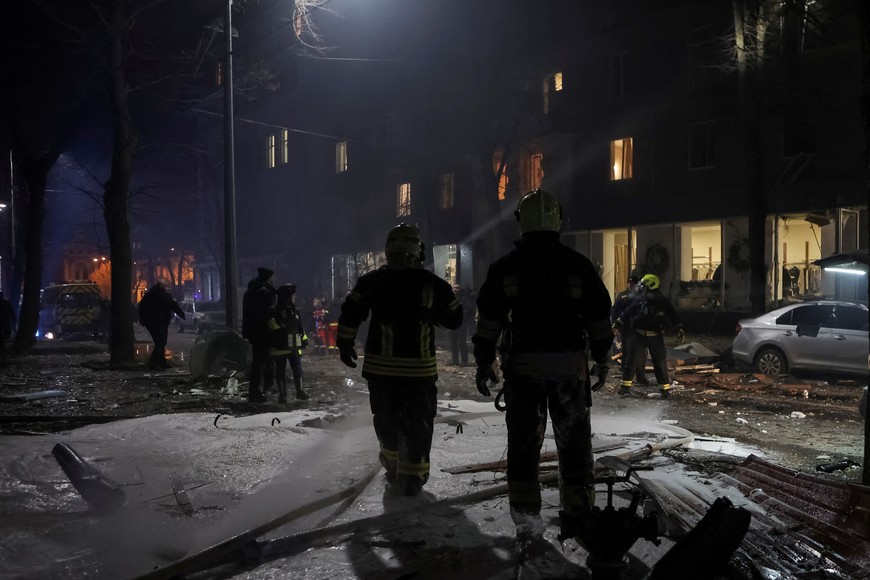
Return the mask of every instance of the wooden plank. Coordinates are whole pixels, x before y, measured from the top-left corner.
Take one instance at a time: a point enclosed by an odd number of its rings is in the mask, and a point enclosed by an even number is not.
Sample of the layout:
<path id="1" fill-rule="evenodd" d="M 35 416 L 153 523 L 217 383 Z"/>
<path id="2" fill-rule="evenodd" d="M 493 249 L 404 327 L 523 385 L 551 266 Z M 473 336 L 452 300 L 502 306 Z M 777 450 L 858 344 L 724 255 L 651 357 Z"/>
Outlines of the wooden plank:
<path id="1" fill-rule="evenodd" d="M 504 471 L 507 467 L 507 459 L 505 458 L 497 461 L 442 468 L 441 471 L 452 474 L 472 473 L 486 471 Z M 624 439 L 615 441 L 597 442 L 593 441 L 593 453 L 596 453 L 620 448 L 625 446 L 626 442 Z M 541 452 L 540 463 L 544 463 L 558 460 L 558 456 L 556 451 Z"/>

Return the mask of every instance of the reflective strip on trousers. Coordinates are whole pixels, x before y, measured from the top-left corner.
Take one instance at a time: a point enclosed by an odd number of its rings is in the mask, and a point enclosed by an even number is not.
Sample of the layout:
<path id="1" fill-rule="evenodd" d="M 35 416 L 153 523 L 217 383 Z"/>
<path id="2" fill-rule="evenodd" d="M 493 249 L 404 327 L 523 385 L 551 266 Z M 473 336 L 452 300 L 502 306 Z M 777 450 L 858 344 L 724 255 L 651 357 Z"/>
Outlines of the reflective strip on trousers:
<path id="1" fill-rule="evenodd" d="M 539 481 L 508 481 L 508 492 L 509 504 L 513 506 L 520 505 L 530 506 L 539 508 L 541 504 L 541 494 Z"/>
<path id="2" fill-rule="evenodd" d="M 430 470 L 430 463 L 426 461 L 418 463 L 410 463 L 402 461 L 397 462 L 397 474 L 400 475 L 413 476 L 423 478 L 427 478 Z"/>

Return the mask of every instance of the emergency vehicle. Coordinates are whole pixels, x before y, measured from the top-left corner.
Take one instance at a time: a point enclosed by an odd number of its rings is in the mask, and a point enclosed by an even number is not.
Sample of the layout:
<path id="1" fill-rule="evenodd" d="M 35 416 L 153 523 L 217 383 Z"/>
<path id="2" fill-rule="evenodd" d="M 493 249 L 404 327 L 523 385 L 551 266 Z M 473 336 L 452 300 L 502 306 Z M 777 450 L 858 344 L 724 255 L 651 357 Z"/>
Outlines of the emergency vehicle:
<path id="1" fill-rule="evenodd" d="M 77 282 L 65 284 L 50 285 L 41 291 L 39 322 L 39 337 L 49 338 L 78 333 L 87 333 L 95 336 L 99 333 L 100 315 L 102 298 L 99 287 L 95 282 Z"/>

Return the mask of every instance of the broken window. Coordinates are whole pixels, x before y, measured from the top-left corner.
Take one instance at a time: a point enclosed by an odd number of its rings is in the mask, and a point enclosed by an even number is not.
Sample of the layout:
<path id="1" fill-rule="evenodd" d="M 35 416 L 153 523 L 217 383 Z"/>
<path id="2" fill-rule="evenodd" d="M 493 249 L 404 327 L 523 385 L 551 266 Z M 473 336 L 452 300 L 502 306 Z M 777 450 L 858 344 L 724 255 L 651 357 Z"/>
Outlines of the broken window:
<path id="1" fill-rule="evenodd" d="M 335 173 L 341 173 L 347 171 L 348 167 L 347 162 L 347 141 L 343 141 L 336 144 L 335 153 Z"/>
<path id="2" fill-rule="evenodd" d="M 631 179 L 633 175 L 633 138 L 629 137 L 612 141 L 610 146 L 611 154 L 611 180 L 616 180 Z"/>
<path id="3" fill-rule="evenodd" d="M 441 193 L 440 198 L 440 207 L 443 209 L 448 209 L 453 207 L 454 203 L 454 175 L 450 173 L 440 175 L 440 189 Z"/>
<path id="4" fill-rule="evenodd" d="M 506 194 L 509 181 L 507 173 L 507 163 L 502 166 L 503 150 L 497 150 L 493 156 L 493 169 L 494 175 L 497 175 L 498 181 L 497 189 L 498 199 L 501 201 L 506 199 Z"/>
<path id="5" fill-rule="evenodd" d="M 398 185 L 397 190 L 397 217 L 410 216 L 411 214 L 411 183 L 403 183 Z"/>

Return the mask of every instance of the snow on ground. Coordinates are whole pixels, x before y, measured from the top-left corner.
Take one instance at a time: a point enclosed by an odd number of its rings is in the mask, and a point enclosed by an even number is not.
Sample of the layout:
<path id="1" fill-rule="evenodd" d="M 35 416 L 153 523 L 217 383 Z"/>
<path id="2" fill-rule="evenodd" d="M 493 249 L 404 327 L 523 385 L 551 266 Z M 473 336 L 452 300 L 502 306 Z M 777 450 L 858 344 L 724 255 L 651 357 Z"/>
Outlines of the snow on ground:
<path id="1" fill-rule="evenodd" d="M 377 444 L 367 407 L 361 407 L 335 423 L 326 411 L 303 410 L 238 417 L 201 414 L 169 414 L 91 426 L 66 433 L 34 437 L 8 436 L 0 439 L 0 578 L 132 578 L 353 484 L 377 467 Z M 506 453 L 505 417 L 489 403 L 452 400 L 441 401 L 433 440 L 431 477 L 421 498 L 394 498 L 385 493 L 380 471 L 353 503 L 324 509 L 283 526 L 265 538 L 281 537 L 363 518 L 373 518 L 365 529 L 342 535 L 325 535 L 321 544 L 302 544 L 292 556 L 265 563 L 249 571 L 233 571 L 241 578 L 394 578 L 412 572 L 433 577 L 511 578 L 514 531 L 504 494 L 470 504 L 444 505 L 443 500 L 504 483 L 504 473 L 489 471 L 452 475 L 441 469 L 503 459 Z M 51 453 L 55 443 L 66 443 L 110 478 L 124 485 L 128 503 L 122 511 L 107 515 L 96 514 L 71 485 Z M 593 407 L 593 430 L 598 440 L 625 440 L 625 447 L 598 455 L 623 454 L 653 443 L 663 445 L 692 436 L 677 426 L 658 422 L 651 409 L 648 416 L 597 415 Z M 695 441 L 690 445 L 741 456 L 760 452 L 743 448 L 735 441 Z M 671 545 L 667 540 L 658 549 L 641 539 L 632 550 L 638 560 L 653 561 Z M 186 516 L 177 503 L 169 482 L 174 478 L 185 485 L 194 513 Z M 550 522 L 558 515 L 558 491 L 548 486 L 544 491 L 544 518 Z M 655 471 L 659 478 L 693 478 L 677 463 Z M 578 547 L 565 566 L 583 562 L 586 554 Z M 549 427 L 543 451 L 556 450 Z M 605 505 L 604 485 L 599 486 L 598 504 Z M 559 530 L 551 524 L 546 537 L 554 539 Z M 374 517 L 393 512 L 400 515 L 389 518 Z M 320 419 L 324 428 L 308 426 Z"/>

